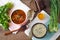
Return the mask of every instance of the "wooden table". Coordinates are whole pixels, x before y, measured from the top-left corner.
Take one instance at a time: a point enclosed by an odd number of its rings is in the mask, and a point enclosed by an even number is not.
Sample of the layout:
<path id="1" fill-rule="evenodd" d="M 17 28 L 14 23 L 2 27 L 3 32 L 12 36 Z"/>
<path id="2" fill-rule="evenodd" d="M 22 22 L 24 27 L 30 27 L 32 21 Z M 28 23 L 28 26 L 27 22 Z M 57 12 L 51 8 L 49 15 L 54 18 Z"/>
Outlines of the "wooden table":
<path id="1" fill-rule="evenodd" d="M 0 40 L 29 40 L 29 37 L 25 35 L 25 33 L 24 32 L 20 32 L 15 35 L 16 34 L 5 35 L 3 34 L 7 31 L 2 30 L 1 26 L 0 29 Z"/>

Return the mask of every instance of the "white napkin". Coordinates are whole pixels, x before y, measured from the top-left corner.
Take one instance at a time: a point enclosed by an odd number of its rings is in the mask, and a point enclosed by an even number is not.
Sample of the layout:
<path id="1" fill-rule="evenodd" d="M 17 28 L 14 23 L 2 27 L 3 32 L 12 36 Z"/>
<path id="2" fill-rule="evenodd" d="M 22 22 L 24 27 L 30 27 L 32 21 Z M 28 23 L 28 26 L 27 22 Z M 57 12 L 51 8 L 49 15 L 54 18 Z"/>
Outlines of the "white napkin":
<path id="1" fill-rule="evenodd" d="M 0 0 L 0 6 L 4 5 L 9 2 L 13 3 L 14 5 L 15 6 L 11 9 L 10 14 L 10 18 L 11 16 L 11 15 L 14 10 L 20 9 L 23 10 L 27 15 L 28 10 L 30 10 L 30 8 L 28 7 L 19 0 Z M 21 26 L 22 25 L 17 25 L 15 24 L 11 21 L 9 28 L 10 31 L 12 31 L 20 28 Z M 15 34 L 19 31 L 15 31 L 17 32 L 12 32 Z"/>
<path id="2" fill-rule="evenodd" d="M 29 34 L 33 25 L 37 23 L 41 23 L 45 24 L 49 21 L 50 17 L 43 9 L 41 12 L 41 13 L 45 14 L 45 19 L 43 20 L 38 19 L 37 15 L 36 18 L 28 25 L 29 27 L 26 31 L 25 29 L 25 33 L 28 37 L 29 35 Z"/>
<path id="3" fill-rule="evenodd" d="M 22 25 L 13 24 L 15 23 L 11 22 L 9 28 L 10 31 L 12 31 L 20 28 L 21 26 Z M 15 31 L 15 32 L 12 33 L 15 34 L 19 31 Z"/>

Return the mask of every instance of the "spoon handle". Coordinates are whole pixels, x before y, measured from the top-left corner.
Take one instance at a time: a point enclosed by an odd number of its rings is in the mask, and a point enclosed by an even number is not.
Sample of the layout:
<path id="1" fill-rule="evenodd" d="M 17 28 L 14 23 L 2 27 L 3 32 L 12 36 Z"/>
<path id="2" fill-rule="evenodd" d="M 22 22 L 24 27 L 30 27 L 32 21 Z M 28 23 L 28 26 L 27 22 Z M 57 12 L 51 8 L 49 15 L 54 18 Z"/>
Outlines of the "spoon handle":
<path id="1" fill-rule="evenodd" d="M 12 31 L 8 31 L 4 33 L 4 35 L 8 35 L 12 33 L 12 32 L 19 31 L 25 31 L 27 29 L 25 25 L 24 25 L 20 28 Z"/>
<path id="2" fill-rule="evenodd" d="M 3 35 L 8 35 L 12 33 L 13 32 L 20 30 L 18 29 L 11 31 L 4 32 L 6 33 Z"/>

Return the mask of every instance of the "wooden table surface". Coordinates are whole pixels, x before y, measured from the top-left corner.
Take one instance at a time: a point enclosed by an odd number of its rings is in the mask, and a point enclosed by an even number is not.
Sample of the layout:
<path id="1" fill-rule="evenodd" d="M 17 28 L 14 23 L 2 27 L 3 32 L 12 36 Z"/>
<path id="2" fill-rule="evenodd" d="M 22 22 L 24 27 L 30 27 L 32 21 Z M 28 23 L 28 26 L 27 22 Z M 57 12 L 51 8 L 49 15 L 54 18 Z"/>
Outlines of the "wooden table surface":
<path id="1" fill-rule="evenodd" d="M 15 36 L 15 34 L 5 35 L 3 34 L 7 31 L 2 30 L 1 26 L 0 29 L 0 40 L 29 40 L 29 37 L 24 34 L 26 33 L 22 32 L 18 32 Z"/>

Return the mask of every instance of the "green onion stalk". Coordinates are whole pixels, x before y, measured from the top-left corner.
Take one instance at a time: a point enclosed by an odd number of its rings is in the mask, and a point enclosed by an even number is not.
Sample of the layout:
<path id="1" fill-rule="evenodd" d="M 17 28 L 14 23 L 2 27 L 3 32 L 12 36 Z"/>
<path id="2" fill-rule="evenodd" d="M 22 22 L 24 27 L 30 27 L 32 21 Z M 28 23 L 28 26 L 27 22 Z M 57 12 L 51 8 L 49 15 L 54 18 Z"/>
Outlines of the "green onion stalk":
<path id="1" fill-rule="evenodd" d="M 59 1 L 57 0 L 50 0 L 50 18 L 49 29 L 50 32 L 57 32 L 58 30 L 58 21 L 59 12 L 59 8 L 58 4 L 59 6 Z"/>

